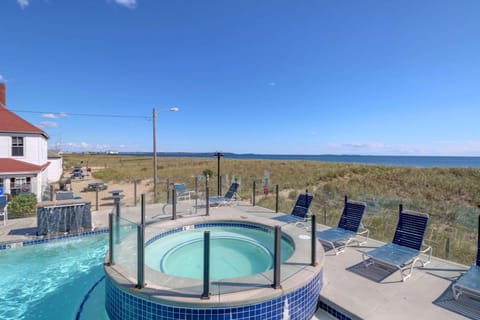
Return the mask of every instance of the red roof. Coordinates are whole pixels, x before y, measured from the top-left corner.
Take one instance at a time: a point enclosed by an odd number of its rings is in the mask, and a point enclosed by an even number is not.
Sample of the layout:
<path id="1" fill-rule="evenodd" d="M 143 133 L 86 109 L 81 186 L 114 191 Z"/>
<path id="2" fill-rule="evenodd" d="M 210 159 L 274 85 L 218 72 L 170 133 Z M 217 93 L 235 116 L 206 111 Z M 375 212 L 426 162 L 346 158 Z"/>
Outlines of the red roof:
<path id="1" fill-rule="evenodd" d="M 0 158 L 0 173 L 34 173 L 39 172 L 43 170 L 49 166 L 50 162 L 48 162 L 43 165 L 37 165 L 9 158 Z"/>
<path id="2" fill-rule="evenodd" d="M 0 132 L 25 133 L 34 133 L 43 135 L 44 137 L 48 139 L 48 135 L 43 131 L 17 115 L 6 108 L 0 106 Z"/>

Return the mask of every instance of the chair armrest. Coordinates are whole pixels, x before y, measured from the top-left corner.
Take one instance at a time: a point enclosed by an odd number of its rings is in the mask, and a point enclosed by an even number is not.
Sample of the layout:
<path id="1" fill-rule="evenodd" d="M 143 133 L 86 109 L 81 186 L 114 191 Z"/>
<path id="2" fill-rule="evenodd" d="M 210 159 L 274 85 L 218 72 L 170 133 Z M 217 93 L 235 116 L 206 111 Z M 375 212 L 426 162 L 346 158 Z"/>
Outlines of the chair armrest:
<path id="1" fill-rule="evenodd" d="M 364 244 L 369 240 L 369 229 L 366 228 L 362 225 L 361 225 L 358 232 L 357 231 L 357 235 L 363 236 L 366 239 L 362 242 L 358 242 L 359 245 Z"/>
<path id="2" fill-rule="evenodd" d="M 428 251 L 428 260 L 426 261 L 422 261 L 422 266 L 424 266 L 429 263 L 431 262 L 432 251 L 432 247 L 427 245 L 423 244 L 424 249 L 419 251 L 423 254 L 426 255 Z"/>

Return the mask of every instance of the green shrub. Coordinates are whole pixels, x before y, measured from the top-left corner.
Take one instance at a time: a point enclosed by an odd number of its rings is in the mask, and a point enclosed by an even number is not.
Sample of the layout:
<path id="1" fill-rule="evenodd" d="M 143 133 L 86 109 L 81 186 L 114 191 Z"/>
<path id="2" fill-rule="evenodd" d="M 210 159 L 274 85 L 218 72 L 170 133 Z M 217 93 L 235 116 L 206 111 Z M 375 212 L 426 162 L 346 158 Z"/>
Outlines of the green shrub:
<path id="1" fill-rule="evenodd" d="M 19 218 L 31 216 L 36 214 L 36 209 L 37 199 L 35 194 L 20 194 L 22 195 L 15 196 L 9 204 L 8 207 L 9 218 Z"/>

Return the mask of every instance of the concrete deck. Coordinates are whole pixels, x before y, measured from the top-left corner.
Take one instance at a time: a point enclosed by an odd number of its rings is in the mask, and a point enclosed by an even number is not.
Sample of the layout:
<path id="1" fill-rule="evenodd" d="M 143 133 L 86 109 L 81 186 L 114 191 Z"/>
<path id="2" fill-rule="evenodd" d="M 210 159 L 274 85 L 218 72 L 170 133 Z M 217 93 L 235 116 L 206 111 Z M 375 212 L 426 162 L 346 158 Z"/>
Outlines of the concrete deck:
<path id="1" fill-rule="evenodd" d="M 468 270 L 467 266 L 436 258 L 432 258 L 432 262 L 423 268 L 418 266 L 414 269 L 412 277 L 405 282 L 401 282 L 400 272 L 376 265 L 365 268 L 362 262 L 362 252 L 384 244 L 374 240 L 369 240 L 363 247 L 348 247 L 343 254 L 335 256 L 333 251 L 327 251 L 325 256 L 324 285 L 321 292 L 320 301 L 349 317 L 355 319 L 480 319 L 480 301 L 465 297 L 460 297 L 459 302 L 454 300 L 451 293 L 451 285 L 463 271 Z M 36 219 L 32 218 L 9 220 L 6 227 L 0 224 L 0 242 L 10 242 L 31 239 L 35 237 Z M 234 209 L 263 218 L 273 218 L 276 214 L 270 210 L 258 207 L 253 207 L 247 203 L 239 203 Z M 107 227 L 109 209 L 93 212 L 94 228 L 100 228 Z M 133 221 L 140 221 L 139 207 L 122 207 L 122 216 Z M 156 205 L 147 207 L 147 217 L 155 219 L 163 215 L 162 205 Z M 330 319 L 329 315 L 319 311 L 315 319 Z M 217 208 L 210 209 L 210 214 L 214 216 L 216 210 L 229 210 L 229 207 L 223 209 Z M 326 229 L 326 226 L 318 225 L 318 230 Z M 205 213 L 202 208 L 197 214 Z M 192 214 L 192 210 L 186 210 L 188 214 Z"/>

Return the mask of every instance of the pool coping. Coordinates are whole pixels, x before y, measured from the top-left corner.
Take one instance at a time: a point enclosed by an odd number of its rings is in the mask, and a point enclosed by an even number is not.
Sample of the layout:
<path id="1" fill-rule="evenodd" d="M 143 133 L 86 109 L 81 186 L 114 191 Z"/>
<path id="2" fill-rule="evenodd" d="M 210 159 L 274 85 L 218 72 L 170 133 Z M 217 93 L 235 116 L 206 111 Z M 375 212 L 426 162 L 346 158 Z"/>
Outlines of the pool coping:
<path id="1" fill-rule="evenodd" d="M 10 249 L 41 244 L 69 239 L 100 235 L 101 234 L 107 234 L 109 231 L 108 227 L 90 231 L 85 231 L 74 233 L 66 233 L 61 235 L 45 236 L 32 236 L 32 239 L 24 240 L 15 240 L 4 242 L 0 242 L 0 250 L 6 250 Z"/>
<path id="2" fill-rule="evenodd" d="M 247 304 L 251 304 L 283 296 L 300 288 L 313 279 L 323 269 L 324 259 L 323 246 L 317 245 L 317 266 L 310 266 L 311 252 L 308 237 L 311 233 L 292 224 L 287 224 L 267 218 L 249 214 L 239 210 L 227 210 L 222 213 L 219 209 L 214 215 L 185 217 L 179 220 L 173 220 L 156 223 L 148 226 L 145 232 L 145 239 L 149 239 L 156 234 L 181 226 L 215 222 L 236 221 L 263 225 L 270 227 L 277 225 L 282 226 L 282 232 L 292 239 L 295 245 L 295 252 L 287 261 L 282 264 L 281 272 L 281 289 L 272 289 L 273 277 L 273 270 L 250 276 L 219 281 L 211 281 L 210 288 L 211 295 L 209 300 L 200 300 L 204 286 L 202 280 L 182 278 L 165 274 L 151 269 L 146 265 L 145 270 L 146 287 L 140 290 L 135 288 L 136 279 L 126 274 L 125 270 L 117 265 L 109 266 L 105 259 L 105 274 L 112 279 L 115 286 L 122 290 L 136 295 L 146 300 L 150 300 L 171 306 L 184 306 L 201 308 L 241 306 Z M 152 284 L 148 279 L 156 279 Z"/>

